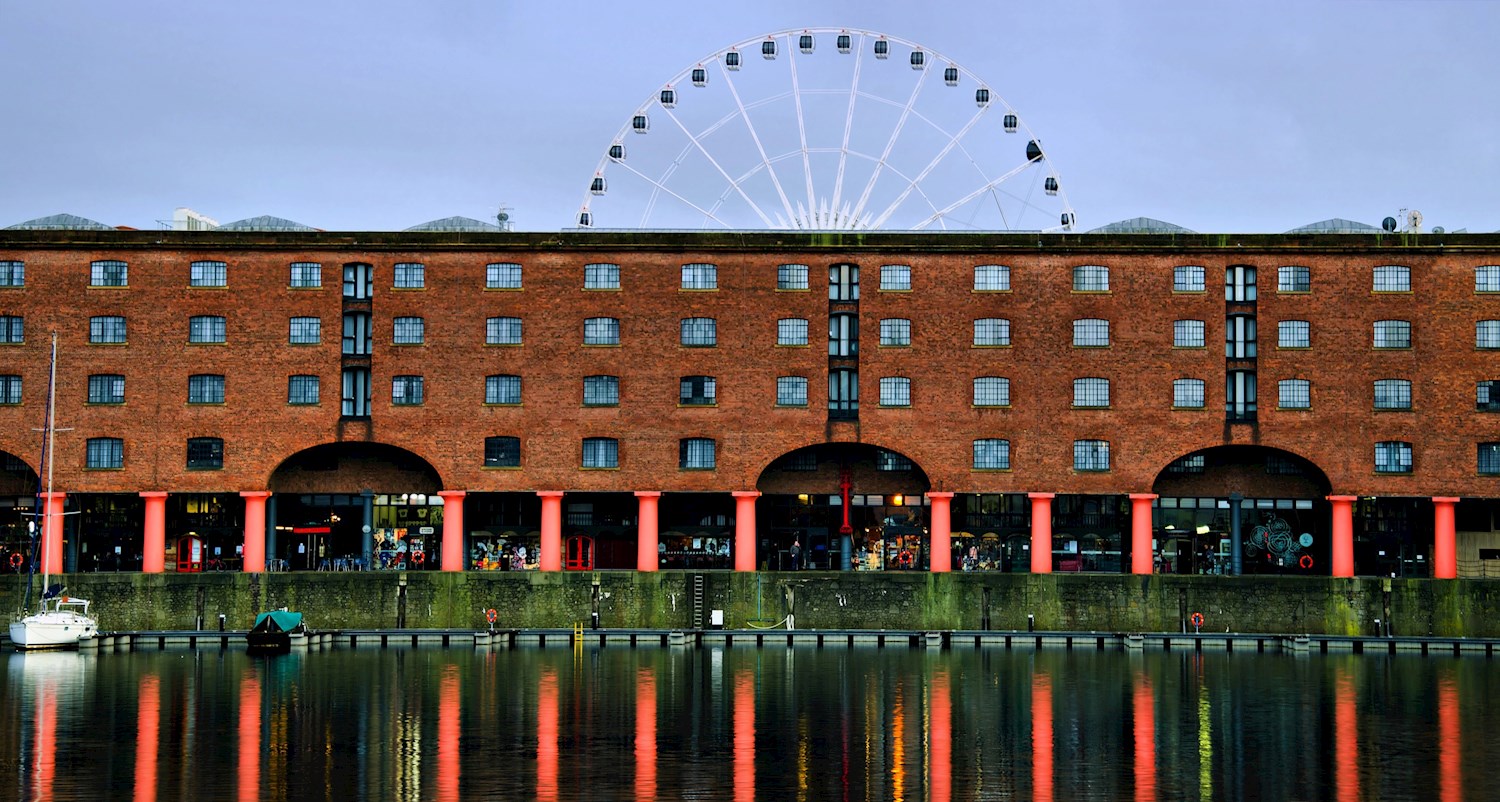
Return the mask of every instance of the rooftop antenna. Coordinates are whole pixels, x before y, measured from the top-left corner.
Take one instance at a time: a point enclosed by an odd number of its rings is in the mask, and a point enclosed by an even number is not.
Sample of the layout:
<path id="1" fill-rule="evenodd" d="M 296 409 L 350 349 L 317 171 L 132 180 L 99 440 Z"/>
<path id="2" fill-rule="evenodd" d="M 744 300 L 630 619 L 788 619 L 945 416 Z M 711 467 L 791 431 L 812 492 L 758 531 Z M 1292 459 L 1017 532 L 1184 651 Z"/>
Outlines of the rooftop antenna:
<path id="1" fill-rule="evenodd" d="M 1421 233 L 1421 225 L 1423 221 L 1423 217 L 1420 211 L 1414 209 L 1407 212 L 1405 216 L 1406 227 L 1405 231 L 1409 233 Z"/>
<path id="2" fill-rule="evenodd" d="M 511 216 L 512 208 L 502 204 L 499 209 L 496 215 L 497 224 L 502 231 L 509 232 L 513 230 L 512 218 Z"/>

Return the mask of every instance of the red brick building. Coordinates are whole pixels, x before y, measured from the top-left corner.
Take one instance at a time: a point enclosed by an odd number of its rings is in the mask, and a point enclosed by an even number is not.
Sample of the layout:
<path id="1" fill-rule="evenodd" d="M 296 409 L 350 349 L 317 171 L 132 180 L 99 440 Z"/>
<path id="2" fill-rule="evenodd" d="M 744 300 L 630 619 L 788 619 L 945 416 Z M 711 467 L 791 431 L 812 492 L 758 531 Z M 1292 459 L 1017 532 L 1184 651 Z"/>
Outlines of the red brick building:
<path id="1" fill-rule="evenodd" d="M 0 230 L 0 533 L 7 556 L 24 548 L 26 523 L 47 473 L 41 461 L 51 331 L 58 339 L 52 502 L 58 570 L 191 570 L 193 537 L 205 568 L 403 566 L 434 568 L 842 568 L 1477 575 L 1500 546 L 1494 523 L 1500 460 L 1500 235 L 1244 235 L 561 232 L 128 231 L 75 226 L 69 230 Z"/>

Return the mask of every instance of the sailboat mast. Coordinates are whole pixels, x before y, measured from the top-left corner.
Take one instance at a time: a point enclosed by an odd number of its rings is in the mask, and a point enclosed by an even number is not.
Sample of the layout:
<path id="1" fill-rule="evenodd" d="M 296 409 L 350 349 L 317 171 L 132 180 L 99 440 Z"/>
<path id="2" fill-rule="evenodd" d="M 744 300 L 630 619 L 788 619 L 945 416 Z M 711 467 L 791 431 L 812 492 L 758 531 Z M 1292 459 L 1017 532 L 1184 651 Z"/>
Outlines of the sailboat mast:
<path id="1" fill-rule="evenodd" d="M 57 333 L 53 330 L 51 338 L 51 351 L 49 369 L 48 398 L 46 408 L 44 428 L 45 449 L 44 460 L 46 464 L 46 494 L 44 498 L 42 544 L 42 559 L 44 574 L 43 593 L 50 581 L 50 566 L 48 555 L 51 527 L 57 525 L 52 522 L 49 509 L 53 490 L 53 465 L 54 431 L 53 420 L 55 404 L 57 348 Z"/>

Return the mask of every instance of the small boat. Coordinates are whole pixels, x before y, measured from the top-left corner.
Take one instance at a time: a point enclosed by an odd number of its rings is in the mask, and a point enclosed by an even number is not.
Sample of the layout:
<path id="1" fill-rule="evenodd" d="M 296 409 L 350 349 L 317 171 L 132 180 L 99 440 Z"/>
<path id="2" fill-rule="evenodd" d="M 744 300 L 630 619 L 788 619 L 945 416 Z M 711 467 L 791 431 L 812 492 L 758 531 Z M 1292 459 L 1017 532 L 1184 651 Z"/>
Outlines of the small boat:
<path id="1" fill-rule="evenodd" d="M 90 601 L 64 595 L 64 586 L 55 583 L 43 593 L 40 611 L 9 623 L 9 636 L 12 643 L 19 650 L 77 647 L 82 641 L 93 638 L 97 633 L 97 621 L 88 615 Z"/>
<path id="2" fill-rule="evenodd" d="M 290 612 L 284 609 L 259 613 L 254 625 L 246 634 L 248 649 L 255 651 L 289 651 L 293 646 L 306 646 L 308 632 L 300 612 Z"/>

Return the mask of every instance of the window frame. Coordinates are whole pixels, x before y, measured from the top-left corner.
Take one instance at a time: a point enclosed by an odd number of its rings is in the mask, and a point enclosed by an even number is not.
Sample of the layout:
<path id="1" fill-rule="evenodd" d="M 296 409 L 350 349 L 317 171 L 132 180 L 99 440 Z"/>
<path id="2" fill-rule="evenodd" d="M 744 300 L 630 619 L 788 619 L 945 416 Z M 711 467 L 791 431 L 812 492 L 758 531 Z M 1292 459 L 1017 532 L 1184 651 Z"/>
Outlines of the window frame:
<path id="1" fill-rule="evenodd" d="M 777 322 L 777 337 L 776 346 L 781 347 L 809 347 L 809 321 L 805 318 L 780 318 Z"/>
<path id="2" fill-rule="evenodd" d="M 482 468 L 510 469 L 522 467 L 521 462 L 521 443 L 519 437 L 504 435 L 486 436 L 484 442 L 482 460 Z"/>
<path id="3" fill-rule="evenodd" d="M 1173 380 L 1173 390 L 1172 409 L 1206 409 L 1206 381 L 1202 379 L 1189 377 L 1180 377 Z"/>
<path id="4" fill-rule="evenodd" d="M 1110 441 L 1101 439 L 1075 439 L 1073 443 L 1073 468 L 1075 472 L 1098 473 L 1109 472 L 1112 468 L 1110 453 Z M 1102 464 L 1099 462 L 1102 454 Z"/>
<path id="5" fill-rule="evenodd" d="M 122 260 L 113 259 L 92 260 L 90 267 L 90 280 L 89 287 L 93 288 L 110 287 L 128 287 L 128 263 Z"/>
<path id="6" fill-rule="evenodd" d="M 910 264 L 883 264 L 880 269 L 879 292 L 912 292 L 912 273 Z"/>
<path id="7" fill-rule="evenodd" d="M 125 376 L 121 374 L 90 374 L 87 381 L 87 403 L 91 405 L 123 405 L 125 401 Z"/>
<path id="8" fill-rule="evenodd" d="M 25 334 L 24 315 L 0 315 L 0 344 L 23 344 L 25 340 Z M 91 319 L 91 338 L 92 336 L 92 317 Z"/>
<path id="9" fill-rule="evenodd" d="M 1493 265 L 1476 265 L 1475 270 L 1475 293 L 1500 293 L 1500 264 Z"/>
<path id="10" fill-rule="evenodd" d="M 1411 321 L 1395 319 L 1374 320 L 1373 331 L 1372 348 L 1376 350 L 1409 350 L 1412 346 L 1412 326 Z"/>
<path id="11" fill-rule="evenodd" d="M 123 470 L 124 442 L 123 438 L 107 437 L 87 438 L 85 452 L 85 470 Z"/>
<path id="12" fill-rule="evenodd" d="M 393 325 L 392 346 L 412 346 L 425 345 L 425 317 L 406 315 L 393 317 Z"/>
<path id="13" fill-rule="evenodd" d="M 1011 333 L 1011 320 L 1004 318 L 976 318 L 973 322 L 973 347 L 984 348 L 995 348 L 1010 347 L 1012 342 Z"/>
<path id="14" fill-rule="evenodd" d="M 425 376 L 418 374 L 400 374 L 392 376 L 391 393 L 391 406 L 423 406 L 425 402 Z"/>
<path id="15" fill-rule="evenodd" d="M 1476 321 L 1475 336 L 1475 348 L 1479 350 L 1495 350 L 1500 349 L 1500 319 L 1483 319 Z"/>
<path id="16" fill-rule="evenodd" d="M 880 333 L 879 342 L 879 347 L 911 347 L 911 320 L 906 318 L 884 318 L 880 320 L 879 329 Z"/>
<path id="17" fill-rule="evenodd" d="M 1374 472 L 1383 475 L 1408 475 L 1414 473 L 1414 463 L 1412 451 L 1412 443 L 1405 441 L 1376 441 L 1375 446 L 1375 459 Z"/>
<path id="18" fill-rule="evenodd" d="M 393 265 L 393 289 L 406 290 L 414 290 L 425 289 L 425 262 L 398 262 Z"/>
<path id="19" fill-rule="evenodd" d="M 1396 378 L 1375 379 L 1372 385 L 1373 399 L 1373 409 L 1383 411 L 1410 411 L 1412 407 L 1412 382 L 1406 379 Z"/>
<path id="20" fill-rule="evenodd" d="M 21 260 L 0 260 L 0 287 L 25 287 L 25 262 Z"/>
<path id="21" fill-rule="evenodd" d="M 194 260 L 190 265 L 189 286 L 203 288 L 222 288 L 227 287 L 227 263 L 219 260 Z"/>
<path id="22" fill-rule="evenodd" d="M 1011 269 L 1009 265 L 993 264 L 974 265 L 974 271 L 973 292 L 1008 292 L 1012 291 L 1011 282 Z"/>
<path id="23" fill-rule="evenodd" d="M 911 396 L 911 381 L 910 377 L 894 376 L 888 376 L 879 378 L 879 406 L 885 408 L 908 408 L 912 407 Z"/>
<path id="24" fill-rule="evenodd" d="M 188 405 L 209 406 L 223 405 L 227 394 L 226 387 L 227 381 L 225 375 L 205 373 L 189 375 Z"/>
<path id="25" fill-rule="evenodd" d="M 1110 293 L 1110 271 L 1108 266 L 1093 264 L 1073 266 L 1072 271 L 1072 292 L 1079 293 Z"/>
<path id="26" fill-rule="evenodd" d="M 586 318 L 584 322 L 583 341 L 583 346 L 601 347 L 620 346 L 620 319 L 604 316 L 598 317 Z"/>
<path id="27" fill-rule="evenodd" d="M 188 342 L 192 344 L 225 344 L 227 335 L 227 322 L 225 317 L 220 315 L 196 315 L 190 317 Z"/>
<path id="28" fill-rule="evenodd" d="M 523 267 L 520 263 L 510 262 L 494 262 L 486 264 L 485 290 L 523 290 Z M 512 273 L 514 277 L 513 284 L 508 282 Z"/>
<path id="29" fill-rule="evenodd" d="M 586 263 L 584 267 L 584 280 L 583 289 L 595 291 L 617 291 L 621 289 L 620 266 L 616 263 Z"/>
<path id="30" fill-rule="evenodd" d="M 1073 319 L 1073 330 L 1072 347 L 1077 348 L 1107 348 L 1111 346 L 1110 333 L 1110 323 L 1109 319 L 1091 318 Z M 1099 336 L 1102 330 L 1102 342 Z"/>
<path id="31" fill-rule="evenodd" d="M 126 344 L 128 337 L 128 322 L 126 317 L 122 315 L 99 315 L 90 317 L 90 331 L 89 340 L 90 344 Z"/>
<path id="32" fill-rule="evenodd" d="M 292 406 L 315 406 L 321 404 L 321 377 L 315 374 L 293 374 L 288 376 L 287 405 Z M 309 386 L 311 388 L 310 401 L 306 392 Z"/>
<path id="33" fill-rule="evenodd" d="M 712 317 L 689 317 L 680 319 L 679 346 L 687 348 L 712 348 L 717 347 L 717 319 Z"/>
<path id="34" fill-rule="evenodd" d="M 699 437 L 679 439 L 679 470 L 705 471 L 716 470 L 716 442 L 713 438 Z M 706 447 L 706 462 L 704 457 Z"/>
<path id="35" fill-rule="evenodd" d="M 1310 349 L 1310 320 L 1280 320 L 1277 324 L 1277 347 L 1281 349 Z"/>
<path id="36" fill-rule="evenodd" d="M 1080 377 L 1073 380 L 1073 387 L 1072 408 L 1077 409 L 1107 409 L 1111 407 L 1110 388 L 1110 379 L 1103 377 Z"/>
<path id="37" fill-rule="evenodd" d="M 1177 293 L 1206 293 L 1206 267 L 1199 265 L 1180 265 L 1173 268 L 1173 285 L 1172 292 Z"/>
<path id="38" fill-rule="evenodd" d="M 717 407 L 717 382 L 716 377 L 707 375 L 689 375 L 680 377 L 678 407 Z"/>
<path id="39" fill-rule="evenodd" d="M 804 376 L 778 376 L 776 382 L 776 407 L 805 408 L 809 406 L 809 385 L 808 378 Z M 786 399 L 790 398 L 794 399 L 798 396 L 795 389 L 800 386 L 800 401 Z"/>
<path id="40" fill-rule="evenodd" d="M 1277 399 L 1278 409 L 1289 410 L 1306 410 L 1311 408 L 1311 384 L 1310 380 L 1298 378 L 1279 379 L 1277 385 L 1278 395 Z"/>
<path id="41" fill-rule="evenodd" d="M 714 291 L 718 290 L 717 277 L 717 265 L 713 263 L 686 263 L 681 265 L 681 280 L 679 290 L 684 291 Z"/>
<path id="42" fill-rule="evenodd" d="M 1009 377 L 993 376 L 981 376 L 973 378 L 972 387 L 972 406 L 980 408 L 1007 408 L 1011 406 L 1011 385 Z M 987 396 L 996 399 L 993 403 L 987 401 Z"/>
<path id="43" fill-rule="evenodd" d="M 1311 292 L 1310 270 L 1309 266 L 1295 265 L 1284 265 L 1278 267 L 1277 278 L 1277 293 L 1305 294 Z"/>
<path id="44" fill-rule="evenodd" d="M 1372 293 L 1411 293 L 1410 272 L 1410 267 L 1399 265 L 1377 265 L 1372 268 Z"/>
<path id="45" fill-rule="evenodd" d="M 778 265 L 776 291 L 810 291 L 810 266 L 805 264 L 788 263 Z M 797 280 L 798 272 L 797 268 L 800 268 L 800 285 Z"/>
<path id="46" fill-rule="evenodd" d="M 583 386 L 582 405 L 586 407 L 618 407 L 620 403 L 620 377 L 607 374 L 595 374 L 583 377 Z"/>
<path id="47" fill-rule="evenodd" d="M 978 438 L 972 441 L 972 453 L 971 470 L 982 471 L 1011 471 L 1011 444 L 1008 439 L 1000 438 Z"/>
<path id="48" fill-rule="evenodd" d="M 12 406 L 21 405 L 23 398 L 24 381 L 22 376 L 17 374 L 5 374 L 0 376 L 0 406 Z"/>
<path id="49" fill-rule="evenodd" d="M 1179 319 L 1173 321 L 1173 347 L 1188 349 L 1206 349 L 1206 321 L 1197 319 Z M 1196 325 L 1196 338 L 1192 337 L 1195 323 Z"/>
<path id="50" fill-rule="evenodd" d="M 185 469 L 192 471 L 215 470 L 222 470 L 224 466 L 224 442 L 222 438 L 212 437 L 193 437 L 186 440 Z M 195 446 L 199 453 L 195 460 Z"/>
<path id="51" fill-rule="evenodd" d="M 614 470 L 619 468 L 619 442 L 617 438 L 599 437 L 583 438 L 582 445 L 581 468 L 588 470 Z"/>
<path id="52" fill-rule="evenodd" d="M 288 287 L 294 289 L 313 289 L 322 287 L 322 264 L 317 262 L 290 262 L 289 267 L 289 278 Z"/>
<path id="53" fill-rule="evenodd" d="M 523 402 L 523 381 L 521 376 L 516 374 L 490 374 L 485 377 L 485 390 L 484 403 L 488 406 L 520 406 Z"/>
<path id="54" fill-rule="evenodd" d="M 321 343 L 321 317 L 315 316 L 291 316 L 289 320 L 288 345 L 317 345 Z"/>
<path id="55" fill-rule="evenodd" d="M 515 316 L 494 316 L 486 319 L 485 342 L 486 346 L 519 346 L 523 344 L 524 331 L 522 318 Z"/>
<path id="56" fill-rule="evenodd" d="M 1480 442 L 1475 445 L 1477 449 L 1476 470 L 1480 476 L 1500 476 L 1500 442 Z"/>

